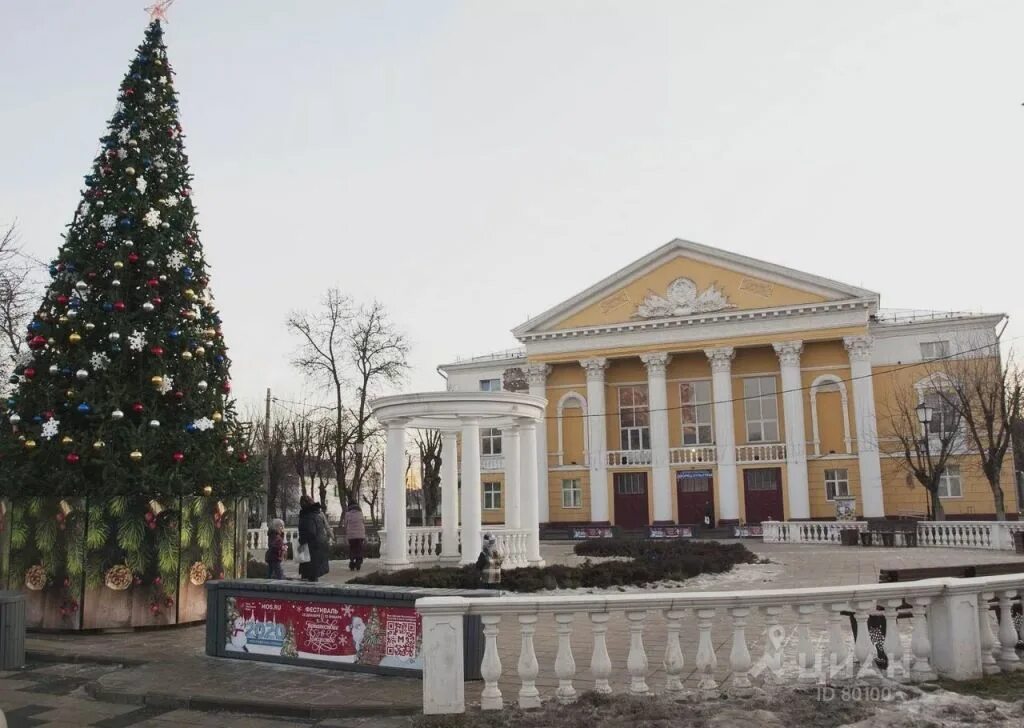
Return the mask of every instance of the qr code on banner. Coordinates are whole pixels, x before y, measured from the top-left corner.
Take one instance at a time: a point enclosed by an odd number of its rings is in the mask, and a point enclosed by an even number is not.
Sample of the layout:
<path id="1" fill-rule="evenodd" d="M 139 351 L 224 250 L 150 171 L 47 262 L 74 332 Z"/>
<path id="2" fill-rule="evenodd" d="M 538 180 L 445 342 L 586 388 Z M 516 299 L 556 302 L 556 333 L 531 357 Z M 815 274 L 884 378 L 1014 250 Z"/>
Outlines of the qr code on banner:
<path id="1" fill-rule="evenodd" d="M 385 655 L 407 658 L 415 658 L 417 653 L 417 617 L 403 617 L 389 616 L 386 624 L 385 647 Z"/>

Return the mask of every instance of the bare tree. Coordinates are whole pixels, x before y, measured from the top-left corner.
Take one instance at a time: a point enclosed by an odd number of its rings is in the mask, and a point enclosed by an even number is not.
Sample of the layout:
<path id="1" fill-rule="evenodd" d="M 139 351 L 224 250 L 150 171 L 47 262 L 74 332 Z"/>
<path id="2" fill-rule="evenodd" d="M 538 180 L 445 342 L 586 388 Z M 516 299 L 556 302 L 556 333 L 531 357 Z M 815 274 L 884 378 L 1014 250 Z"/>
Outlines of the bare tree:
<path id="1" fill-rule="evenodd" d="M 440 430 L 417 430 L 415 437 L 415 443 L 418 448 L 422 491 L 424 504 L 422 525 L 427 527 L 428 521 L 435 513 L 440 496 L 442 456 L 442 438 Z"/>
<path id="2" fill-rule="evenodd" d="M 960 414 L 955 408 L 948 405 L 937 387 L 922 392 L 924 400 L 919 402 L 916 390 L 897 392 L 889 402 L 884 423 L 888 430 L 888 436 L 879 439 L 880 450 L 893 456 L 903 469 L 927 491 L 934 520 L 946 520 L 939 493 L 941 481 L 951 458 L 962 446 L 963 441 Z M 931 416 L 928 426 L 922 425 L 919 408 L 923 405 L 930 407 Z"/>
<path id="3" fill-rule="evenodd" d="M 1013 444 L 1015 423 L 1020 419 L 1024 389 L 1024 379 L 1011 354 L 1003 365 L 997 352 L 982 350 L 978 356 L 943 359 L 935 368 L 948 384 L 937 390 L 944 404 L 956 410 L 963 425 L 968 442 L 980 461 L 980 466 L 992 490 L 997 520 L 1006 520 L 1005 500 L 1001 479 L 1005 459 Z"/>
<path id="4" fill-rule="evenodd" d="M 397 384 L 402 381 L 408 368 L 407 357 L 410 348 L 404 334 L 398 331 L 390 320 L 382 304 L 376 301 L 368 306 L 361 308 L 353 320 L 348 336 L 349 355 L 356 373 L 355 382 L 357 403 L 352 412 L 355 421 L 354 458 L 354 469 L 352 483 L 352 491 L 358 495 L 365 472 L 363 447 L 372 428 L 369 398 L 384 386 Z"/>
<path id="5" fill-rule="evenodd" d="M 371 522 L 375 528 L 379 528 L 380 524 L 379 518 L 380 508 L 381 483 L 380 470 L 375 469 L 370 471 L 364 489 L 363 487 L 360 494 L 363 502 L 368 508 L 370 513 Z"/>
<path id="6" fill-rule="evenodd" d="M 307 495 L 307 473 L 311 468 L 311 452 L 313 448 L 313 435 L 314 427 L 312 422 L 304 416 L 298 416 L 291 419 L 286 444 L 286 452 L 299 479 L 299 483 L 302 495 Z M 313 479 L 310 473 L 310 493 L 313 487 Z"/>
<path id="7" fill-rule="evenodd" d="M 20 243 L 15 223 L 11 223 L 0 235 L 0 383 L 6 381 L 25 345 L 24 332 L 26 323 L 32 311 L 33 293 L 33 271 L 39 267 L 39 263 L 25 253 Z"/>

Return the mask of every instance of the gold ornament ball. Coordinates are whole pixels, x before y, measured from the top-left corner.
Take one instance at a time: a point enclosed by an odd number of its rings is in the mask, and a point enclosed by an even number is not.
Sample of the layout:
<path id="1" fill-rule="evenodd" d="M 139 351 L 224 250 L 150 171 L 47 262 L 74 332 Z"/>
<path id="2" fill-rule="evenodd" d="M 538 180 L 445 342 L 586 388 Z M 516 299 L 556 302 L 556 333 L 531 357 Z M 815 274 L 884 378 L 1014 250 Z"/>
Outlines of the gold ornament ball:
<path id="1" fill-rule="evenodd" d="M 70 390 L 66 390 L 65 394 L 68 399 L 72 399 L 75 395 L 75 391 L 72 389 L 68 389 Z"/>
<path id="2" fill-rule="evenodd" d="M 212 328 L 209 328 L 204 331 L 205 336 L 209 339 L 213 339 L 216 334 L 216 330 Z"/>
<path id="3" fill-rule="evenodd" d="M 212 486 L 208 485 L 207 485 L 202 488 L 202 491 L 204 496 L 208 496 L 212 495 L 213 490 Z"/>
<path id="4" fill-rule="evenodd" d="M 113 267 L 118 270 L 119 270 L 123 269 L 124 265 L 125 264 L 121 261 L 116 261 L 113 263 Z"/>
<path id="5" fill-rule="evenodd" d="M 182 359 L 187 361 L 192 360 L 193 356 L 191 352 L 185 351 L 186 352 L 182 352 L 181 357 Z"/>
<path id="6" fill-rule="evenodd" d="M 214 412 L 211 419 L 215 422 L 221 422 L 223 418 L 222 414 L 219 412 Z"/>
<path id="7" fill-rule="evenodd" d="M 129 456 L 132 461 L 137 462 L 141 461 L 143 454 L 139 451 L 136 450 L 131 452 Z"/>
<path id="8" fill-rule="evenodd" d="M 105 447 L 105 442 L 101 440 L 97 440 L 99 441 L 94 442 L 92 446 L 95 451 L 103 450 Z"/>
<path id="9" fill-rule="evenodd" d="M 69 436 L 65 435 L 61 440 L 61 443 L 66 446 L 71 444 L 73 443 L 73 439 Z"/>
<path id="10" fill-rule="evenodd" d="M 134 175 L 136 170 L 132 167 L 126 167 L 125 172 L 129 175 Z"/>
<path id="11" fill-rule="evenodd" d="M 24 441 L 24 445 L 25 449 L 30 450 L 34 449 L 36 446 L 36 442 L 31 439 Z"/>
<path id="12" fill-rule="evenodd" d="M 190 289 L 186 289 L 184 293 L 185 297 L 189 300 L 193 300 L 196 298 L 196 294 L 194 290 Z"/>
<path id="13" fill-rule="evenodd" d="M 158 387 L 163 384 L 163 377 L 159 375 L 155 375 L 150 380 L 152 385 Z"/>
<path id="14" fill-rule="evenodd" d="M 205 354 L 205 349 L 201 346 L 200 346 L 196 348 L 195 353 L 196 356 L 204 356 Z"/>
<path id="15" fill-rule="evenodd" d="M 63 324 L 67 324 L 70 320 L 67 316 L 63 315 L 59 317 L 59 323 Z"/>
<path id="16" fill-rule="evenodd" d="M 74 344 L 79 344 L 82 338 L 78 333 L 73 333 L 69 335 L 69 343 Z"/>

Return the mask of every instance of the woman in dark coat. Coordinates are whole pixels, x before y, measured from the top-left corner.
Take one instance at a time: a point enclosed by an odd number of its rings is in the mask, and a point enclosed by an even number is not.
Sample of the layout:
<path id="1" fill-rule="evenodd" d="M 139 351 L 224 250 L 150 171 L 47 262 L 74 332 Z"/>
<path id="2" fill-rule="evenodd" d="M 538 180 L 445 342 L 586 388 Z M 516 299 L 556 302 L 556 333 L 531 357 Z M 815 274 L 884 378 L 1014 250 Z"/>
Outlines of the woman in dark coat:
<path id="1" fill-rule="evenodd" d="M 302 579 L 315 582 L 319 577 L 327 574 L 329 570 L 329 539 L 326 526 L 326 520 L 322 512 L 322 507 L 311 499 L 307 494 L 300 499 L 300 510 L 298 527 L 300 548 L 304 546 L 308 547 L 310 555 L 310 561 L 299 564 L 299 574 Z"/>

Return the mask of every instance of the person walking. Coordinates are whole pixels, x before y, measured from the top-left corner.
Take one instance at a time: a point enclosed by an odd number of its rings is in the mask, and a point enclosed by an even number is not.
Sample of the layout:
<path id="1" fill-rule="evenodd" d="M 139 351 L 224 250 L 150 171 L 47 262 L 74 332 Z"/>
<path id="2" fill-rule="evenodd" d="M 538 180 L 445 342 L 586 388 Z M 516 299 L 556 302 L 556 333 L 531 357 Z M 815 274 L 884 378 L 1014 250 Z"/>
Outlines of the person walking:
<path id="1" fill-rule="evenodd" d="M 282 567 L 287 547 L 284 538 L 284 522 L 280 519 L 273 519 L 268 529 L 268 547 L 264 558 L 269 568 L 269 578 L 284 580 L 284 576 Z"/>
<path id="2" fill-rule="evenodd" d="M 364 557 L 364 547 L 366 535 L 364 516 L 357 501 L 350 501 L 345 512 L 343 524 L 345 535 L 349 545 L 349 570 L 360 571 Z"/>
<path id="3" fill-rule="evenodd" d="M 304 495 L 300 498 L 299 531 L 300 557 L 299 573 L 301 578 L 308 581 L 314 582 L 329 572 L 329 539 L 326 522 L 321 506 L 308 495 Z M 308 560 L 303 562 L 301 552 L 304 546 L 308 553 Z"/>
<path id="4" fill-rule="evenodd" d="M 498 551 L 495 539 L 492 534 L 485 534 L 483 541 L 483 546 L 476 563 L 476 567 L 480 573 L 481 582 L 484 588 L 500 589 L 502 557 Z"/>

